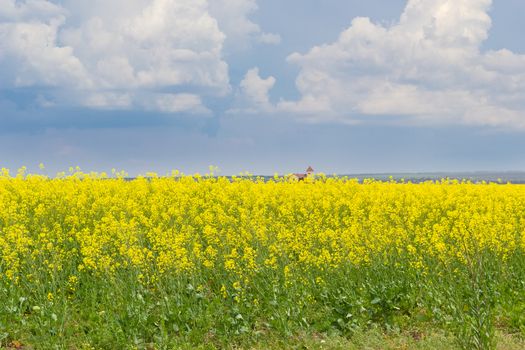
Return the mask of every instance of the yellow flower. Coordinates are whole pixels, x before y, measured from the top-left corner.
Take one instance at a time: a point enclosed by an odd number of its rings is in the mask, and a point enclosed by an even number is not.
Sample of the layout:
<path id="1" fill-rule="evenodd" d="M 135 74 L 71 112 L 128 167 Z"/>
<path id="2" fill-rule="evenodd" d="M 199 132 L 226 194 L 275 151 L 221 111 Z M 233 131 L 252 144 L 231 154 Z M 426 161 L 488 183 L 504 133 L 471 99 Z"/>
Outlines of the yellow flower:
<path id="1" fill-rule="evenodd" d="M 241 283 L 238 281 L 237 281 L 233 283 L 233 288 L 236 290 L 240 290 L 241 288 Z"/>

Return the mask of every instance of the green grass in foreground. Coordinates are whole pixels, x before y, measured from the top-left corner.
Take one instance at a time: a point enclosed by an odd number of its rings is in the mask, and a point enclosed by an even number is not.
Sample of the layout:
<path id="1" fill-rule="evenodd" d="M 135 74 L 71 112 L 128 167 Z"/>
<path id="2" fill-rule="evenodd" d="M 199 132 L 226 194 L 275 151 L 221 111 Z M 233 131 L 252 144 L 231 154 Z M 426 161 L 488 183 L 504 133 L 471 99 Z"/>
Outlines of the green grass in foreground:
<path id="1" fill-rule="evenodd" d="M 247 348 L 254 349 L 335 349 L 359 350 L 363 349 L 370 350 L 402 350 L 400 349 L 413 350 L 449 349 L 451 350 L 460 349 L 454 338 L 440 331 L 431 329 L 400 332 L 385 333 L 378 329 L 374 329 L 366 332 L 357 333 L 350 339 L 343 338 L 338 336 L 312 335 L 295 336 L 285 340 L 272 339 L 264 340 L 257 344 Z M 517 350 L 525 349 L 525 341 L 519 337 L 497 333 L 497 350 Z"/>
<path id="2" fill-rule="evenodd" d="M 266 280 L 254 281 L 255 288 L 246 291 L 244 296 L 230 295 L 226 298 L 220 293 L 220 284 L 213 285 L 218 276 L 204 275 L 190 280 L 171 277 L 147 287 L 134 281 L 133 274 L 120 274 L 111 280 L 84 271 L 76 290 L 66 289 L 69 273 L 38 277 L 43 283 L 4 284 L 0 291 L 0 349 L 46 350 L 51 349 L 116 349 L 159 350 L 163 349 L 359 349 L 524 349 L 525 305 L 523 289 L 525 272 L 523 255 L 516 255 L 501 263 L 489 256 L 484 258 L 483 269 L 472 275 L 458 268 L 448 272 L 435 264 L 437 271 L 430 271 L 424 278 L 415 271 L 402 266 L 384 266 L 380 264 L 334 271 L 326 277 L 323 286 L 294 284 L 270 283 Z"/>
<path id="3" fill-rule="evenodd" d="M 354 334 L 350 339 L 336 335 L 302 333 L 287 337 L 271 334 L 267 334 L 256 342 L 248 339 L 244 342 L 232 344 L 222 343 L 217 343 L 212 339 L 199 345 L 175 341 L 170 347 L 162 346 L 153 343 L 134 346 L 130 346 L 129 349 L 151 350 L 164 349 L 249 349 L 257 350 L 274 349 L 316 349 L 375 350 L 402 350 L 460 349 L 454 337 L 436 329 L 413 330 L 404 332 L 394 332 L 386 333 L 377 328 Z M 74 344 L 59 346 L 26 343 L 18 340 L 3 339 L 0 346 L 1 350 L 69 349 L 74 350 L 110 349 L 93 346 L 85 342 Z M 525 349 L 525 340 L 521 337 L 496 332 L 497 350 L 520 350 Z"/>

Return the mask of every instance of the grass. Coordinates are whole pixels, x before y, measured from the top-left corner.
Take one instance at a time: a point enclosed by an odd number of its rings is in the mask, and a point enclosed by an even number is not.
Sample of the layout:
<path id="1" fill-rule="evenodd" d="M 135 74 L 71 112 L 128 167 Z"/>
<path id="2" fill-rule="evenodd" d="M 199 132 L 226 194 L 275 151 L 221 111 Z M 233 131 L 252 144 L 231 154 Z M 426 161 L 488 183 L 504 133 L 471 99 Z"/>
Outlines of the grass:
<path id="1" fill-rule="evenodd" d="M 205 285 L 200 291 L 187 281 L 168 278 L 148 287 L 133 281 L 133 276 L 121 274 L 112 279 L 98 277 L 86 272 L 75 291 L 64 289 L 67 282 L 41 276 L 45 283 L 38 289 L 35 284 L 6 285 L 0 289 L 0 348 L 11 349 L 138 349 L 142 350 L 165 349 L 289 349 L 524 349 L 525 343 L 521 338 L 525 323 L 524 313 L 522 256 L 518 255 L 504 264 L 515 275 L 507 275 L 499 264 L 492 264 L 489 255 L 481 271 L 464 270 L 447 276 L 441 269 L 429 272 L 425 279 L 404 267 L 374 265 L 333 272 L 321 286 L 292 284 L 285 288 L 281 284 L 270 285 L 262 280 L 256 283 L 258 289 L 248 290 L 238 300 L 233 294 L 224 299 L 218 287 L 206 286 L 213 276 L 207 276 L 191 281 L 194 285 Z M 256 307 L 253 302 L 254 298 L 260 300 Z"/>
<path id="2" fill-rule="evenodd" d="M 446 349 L 450 350 L 461 349 L 454 336 L 447 334 L 440 330 L 432 328 L 414 330 L 401 332 L 385 332 L 378 328 L 374 328 L 369 330 L 356 333 L 350 338 L 335 334 L 307 333 L 300 333 L 284 337 L 269 332 L 256 340 L 247 338 L 238 342 L 230 343 L 223 341 L 218 343 L 211 339 L 206 343 L 193 344 L 175 339 L 171 346 L 160 346 L 154 343 L 135 345 L 130 345 L 129 349 L 151 350 L 164 349 L 201 349 L 264 350 L 271 349 L 324 350 L 420 350 Z M 0 346 L 1 350 L 26 350 L 49 349 L 86 350 L 113 349 L 109 347 L 104 348 L 90 345 L 89 342 L 82 342 L 58 345 L 32 343 L 28 341 L 18 340 L 11 340 L 7 341 L 4 339 Z M 519 336 L 496 332 L 497 350 L 521 350 L 525 348 L 525 340 Z"/>

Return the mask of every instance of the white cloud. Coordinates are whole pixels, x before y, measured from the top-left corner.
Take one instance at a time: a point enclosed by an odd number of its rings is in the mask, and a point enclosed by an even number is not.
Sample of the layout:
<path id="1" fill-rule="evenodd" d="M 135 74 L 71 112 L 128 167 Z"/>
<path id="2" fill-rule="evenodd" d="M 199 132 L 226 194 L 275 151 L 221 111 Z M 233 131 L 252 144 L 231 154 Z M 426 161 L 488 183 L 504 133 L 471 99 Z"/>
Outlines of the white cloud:
<path id="1" fill-rule="evenodd" d="M 23 20 L 34 20 L 43 19 L 45 20 L 51 17 L 65 15 L 65 12 L 63 8 L 51 2 L 44 0 L 30 0 L 23 2 L 12 0 L 0 0 L 0 20 L 5 21 L 11 21 L 15 22 Z"/>
<path id="2" fill-rule="evenodd" d="M 246 74 L 240 85 L 240 104 L 248 107 L 240 109 L 245 112 L 253 111 L 254 112 L 262 111 L 266 112 L 274 110 L 272 104 L 270 103 L 269 92 L 275 84 L 276 80 L 273 76 L 269 76 L 268 78 L 264 79 L 260 77 L 258 68 L 251 68 Z"/>
<path id="3" fill-rule="evenodd" d="M 210 12 L 217 20 L 220 28 L 227 36 L 226 44 L 230 49 L 235 50 L 249 46 L 254 40 L 264 44 L 268 44 L 275 45 L 280 43 L 281 39 L 278 34 L 266 33 L 261 30 L 260 26 L 249 19 L 250 15 L 255 12 L 258 8 L 256 0 L 209 0 L 209 6 Z"/>
<path id="4" fill-rule="evenodd" d="M 97 84 L 102 87 L 120 89 L 129 87 L 138 88 L 158 88 L 189 85 L 209 89 L 218 95 L 227 93 L 230 89 L 227 64 L 222 60 L 222 47 L 225 35 L 219 30 L 216 20 L 207 13 L 207 2 L 203 0 L 154 0 L 147 6 L 141 7 L 137 6 L 135 13 L 116 14 L 110 19 L 96 16 L 88 19 L 77 28 L 65 28 L 60 35 L 63 43 L 74 48 L 90 72 L 97 77 Z"/>
<path id="5" fill-rule="evenodd" d="M 81 105 L 92 108 L 105 109 L 109 108 L 114 109 L 126 109 L 132 106 L 133 102 L 132 97 L 129 93 L 102 92 L 92 92 L 94 93 L 89 93 L 82 98 Z"/>
<path id="6" fill-rule="evenodd" d="M 259 38 L 259 41 L 262 43 L 272 45 L 277 45 L 281 43 L 281 37 L 279 34 L 269 33 L 262 33 Z"/>
<path id="7" fill-rule="evenodd" d="M 172 113 L 184 112 L 198 114 L 209 114 L 212 112 L 203 106 L 200 96 L 192 94 L 158 94 L 154 100 L 154 105 L 150 106 L 155 110 L 159 110 L 163 112 Z"/>
<path id="8" fill-rule="evenodd" d="M 505 50 L 481 52 L 481 45 L 488 36 L 491 20 L 488 14 L 492 0 L 409 0 L 405 9 L 398 22 L 390 27 L 372 23 L 368 18 L 355 18 L 348 29 L 342 32 L 336 42 L 315 47 L 305 54 L 294 53 L 288 57 L 288 61 L 299 66 L 301 70 L 296 82 L 297 87 L 303 97 L 297 101 L 283 101 L 277 106 L 279 110 L 298 113 L 319 121 L 334 119 L 342 121 L 354 120 L 360 116 L 367 115 L 404 117 L 412 122 L 421 123 L 457 123 L 525 127 L 525 56 Z"/>
<path id="9" fill-rule="evenodd" d="M 9 86 L 22 87 L 36 85 L 79 87 L 85 87 L 91 84 L 88 75 L 79 59 L 73 55 L 72 47 L 62 47 L 57 45 L 57 36 L 58 30 L 63 24 L 65 20 L 65 11 L 61 8 L 46 1 L 31 1 L 23 3 L 7 0 L 0 0 L 0 62 L 1 66 L 0 73 L 0 86 Z"/>
<path id="10" fill-rule="evenodd" d="M 232 43 L 261 37 L 263 41 L 276 42 L 278 37 L 264 34 L 248 17 L 257 8 L 254 0 L 67 0 L 59 2 L 40 0 L 0 0 L 0 87 L 11 88 L 26 86 L 55 87 L 54 92 L 47 91 L 46 105 L 59 104 L 81 105 L 96 108 L 133 108 L 140 107 L 175 112 L 188 111 L 207 114 L 209 110 L 203 106 L 202 98 L 208 96 L 225 96 L 231 92 L 227 63 L 223 59 L 226 36 Z M 165 94 L 176 89 L 179 94 Z"/>

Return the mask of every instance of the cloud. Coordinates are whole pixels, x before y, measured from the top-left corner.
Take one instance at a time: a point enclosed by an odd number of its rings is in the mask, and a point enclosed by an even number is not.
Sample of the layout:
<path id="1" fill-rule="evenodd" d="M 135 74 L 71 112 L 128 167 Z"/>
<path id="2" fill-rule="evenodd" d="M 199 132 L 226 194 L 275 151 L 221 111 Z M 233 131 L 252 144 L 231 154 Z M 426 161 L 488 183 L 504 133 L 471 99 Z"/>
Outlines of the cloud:
<path id="1" fill-rule="evenodd" d="M 192 94 L 158 94 L 154 100 L 154 104 L 151 106 L 153 110 L 159 110 L 163 112 L 170 113 L 187 112 L 197 114 L 209 114 L 212 112 L 203 106 L 200 96 Z"/>
<path id="2" fill-rule="evenodd" d="M 63 8 L 51 2 L 44 0 L 31 0 L 23 2 L 12 0 L 0 0 L 0 19 L 4 21 L 11 21 L 15 22 L 23 20 L 30 20 L 47 19 L 47 18 L 59 15 L 65 15 Z"/>
<path id="3" fill-rule="evenodd" d="M 239 50 L 247 47 L 254 42 L 259 42 L 265 44 L 275 45 L 280 43 L 281 39 L 278 34 L 266 33 L 261 30 L 260 26 L 249 19 L 250 15 L 255 12 L 258 8 L 256 0 L 209 0 L 209 9 L 212 16 L 217 19 L 220 28 L 226 35 L 226 46 L 231 50 Z"/>
<path id="4" fill-rule="evenodd" d="M 92 92 L 82 97 L 81 104 L 82 106 L 97 109 L 127 109 L 133 105 L 133 100 L 131 94 L 127 93 L 103 92 Z"/>
<path id="5" fill-rule="evenodd" d="M 219 30 L 216 20 L 207 14 L 207 1 L 156 0 L 145 6 L 137 6 L 134 13 L 125 12 L 118 14 L 109 19 L 97 16 L 88 18 L 77 27 L 63 29 L 61 33 L 61 42 L 69 47 L 73 47 L 90 73 L 96 78 L 96 84 L 100 89 L 121 90 L 151 90 L 191 86 L 202 89 L 213 95 L 224 95 L 230 91 L 227 63 L 222 60 L 222 49 L 224 34 Z"/>
<path id="6" fill-rule="evenodd" d="M 266 44 L 273 45 L 277 45 L 281 43 L 281 37 L 279 34 L 271 33 L 261 33 L 261 35 L 259 37 L 259 42 Z"/>
<path id="7" fill-rule="evenodd" d="M 0 87 L 23 87 L 37 85 L 76 87 L 88 87 L 91 83 L 88 74 L 79 59 L 73 55 L 73 51 L 71 47 L 56 46 L 58 29 L 65 23 L 65 10 L 46 1 L 31 1 L 27 3 L 19 3 L 12 0 L 0 0 L 0 62 L 3 66 L 0 70 Z"/>
<path id="8" fill-rule="evenodd" d="M 296 113 L 308 119 L 317 121 L 334 120 L 346 122 L 369 116 L 400 117 L 412 123 L 456 123 L 498 126 L 525 127 L 525 56 L 506 50 L 481 52 L 481 44 L 487 39 L 491 25 L 490 10 L 492 0 L 409 0 L 398 22 L 389 26 L 373 23 L 367 18 L 355 18 L 350 27 L 342 32 L 334 43 L 314 47 L 306 54 L 293 53 L 287 61 L 300 67 L 296 85 L 302 97 L 296 101 L 281 101 L 277 106 L 277 110 Z"/>
<path id="9" fill-rule="evenodd" d="M 273 76 L 269 76 L 268 78 L 264 79 L 260 77 L 258 68 L 251 68 L 246 74 L 240 84 L 239 98 L 241 107 L 240 109 L 229 111 L 232 112 L 250 112 L 254 113 L 261 112 L 270 112 L 274 110 L 274 106 L 270 103 L 269 92 L 275 84 L 276 80 Z"/>
<path id="10" fill-rule="evenodd" d="M 261 37 L 265 42 L 277 42 L 277 37 L 262 32 L 258 26 L 247 18 L 257 8 L 254 0 L 111 0 L 66 0 L 59 2 L 40 0 L 0 0 L 0 87 L 6 89 L 25 87 L 43 88 L 38 100 L 46 101 L 46 105 L 70 105 L 94 108 L 141 109 L 156 109 L 162 112 L 184 112 L 210 114 L 202 100 L 207 97 L 223 97 L 231 93 L 228 66 L 223 57 L 225 42 L 243 41 Z"/>

